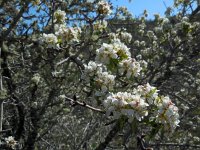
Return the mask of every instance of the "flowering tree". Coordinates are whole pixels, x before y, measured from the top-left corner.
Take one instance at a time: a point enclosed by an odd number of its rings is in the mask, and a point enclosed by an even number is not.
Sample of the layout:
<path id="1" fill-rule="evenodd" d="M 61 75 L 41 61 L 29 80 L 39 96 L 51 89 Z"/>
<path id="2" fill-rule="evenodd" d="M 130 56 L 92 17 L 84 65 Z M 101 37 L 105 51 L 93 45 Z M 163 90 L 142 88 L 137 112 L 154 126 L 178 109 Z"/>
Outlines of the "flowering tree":
<path id="1" fill-rule="evenodd" d="M 199 38 L 200 30 L 198 18 L 199 5 L 194 1 L 174 1 L 174 8 L 168 8 L 164 18 L 156 14 L 154 21 L 149 21 L 145 18 L 149 15 L 145 11 L 141 17 L 133 19 L 125 7 L 113 8 L 111 1 L 99 1 L 75 0 L 71 1 L 57 0 L 10 1 L 2 0 L 0 4 L 1 14 L 1 41 L 1 66 L 0 85 L 1 95 L 0 99 L 1 107 L 1 147 L 9 149 L 22 149 L 26 150 L 39 149 L 91 149 L 102 150 L 107 148 L 114 149 L 150 149 L 163 146 L 171 149 L 175 147 L 191 149 L 199 148 L 199 138 L 197 134 L 199 121 L 199 83 Z M 126 26 L 126 22 L 131 22 L 132 28 Z M 193 128 L 192 131 L 186 130 L 188 126 Z M 117 30 L 119 22 L 123 24 Z M 173 14 L 173 9 L 179 11 Z M 189 108 L 193 109 L 190 113 Z"/>

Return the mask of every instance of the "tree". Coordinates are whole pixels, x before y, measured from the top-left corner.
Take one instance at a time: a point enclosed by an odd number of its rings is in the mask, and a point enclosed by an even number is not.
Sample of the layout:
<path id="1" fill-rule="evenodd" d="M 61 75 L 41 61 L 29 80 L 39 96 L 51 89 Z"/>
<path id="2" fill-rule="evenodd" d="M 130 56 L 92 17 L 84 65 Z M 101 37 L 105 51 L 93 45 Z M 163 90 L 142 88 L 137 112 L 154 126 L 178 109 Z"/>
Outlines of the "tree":
<path id="1" fill-rule="evenodd" d="M 200 140 L 198 135 L 199 127 L 199 75 L 199 36 L 200 32 L 198 14 L 200 6 L 194 1 L 175 1 L 174 7 L 179 13 L 173 14 L 172 8 L 167 8 L 166 17 L 155 16 L 153 21 L 146 20 L 147 14 L 146 10 L 140 18 L 132 18 L 125 7 L 114 9 L 110 1 L 102 1 L 96 0 L 92 1 L 82 0 L 67 1 L 61 0 L 14 0 L 8 1 L 0 0 L 1 25 L 0 44 L 1 64 L 0 87 L 1 95 L 0 99 L 1 107 L 0 131 L 1 135 L 1 149 L 21 149 L 25 150 L 40 149 L 91 149 L 102 150 L 107 148 L 112 149 L 149 149 L 153 148 L 172 149 L 189 149 L 200 148 L 199 144 Z"/>

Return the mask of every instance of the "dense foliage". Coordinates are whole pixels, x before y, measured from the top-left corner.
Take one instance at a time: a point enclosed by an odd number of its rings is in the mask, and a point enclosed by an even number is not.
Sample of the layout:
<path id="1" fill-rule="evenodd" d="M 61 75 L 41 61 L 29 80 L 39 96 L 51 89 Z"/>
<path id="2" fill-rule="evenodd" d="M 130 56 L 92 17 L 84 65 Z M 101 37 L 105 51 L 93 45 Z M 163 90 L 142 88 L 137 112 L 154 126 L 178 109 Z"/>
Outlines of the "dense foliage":
<path id="1" fill-rule="evenodd" d="M 0 84 L 0 102 L 1 106 L 0 131 L 0 149 L 21 149 L 26 150 L 49 149 L 68 149 L 72 150 L 87 149 L 101 150 L 106 149 L 179 149 L 200 149 L 200 127 L 200 106 L 199 102 L 200 94 L 200 42 L 200 25 L 199 16 L 200 6 L 197 1 L 175 0 L 173 8 L 167 8 L 165 18 L 155 13 L 155 19 L 149 21 L 146 9 L 139 18 L 133 18 L 125 7 L 113 8 L 111 1 L 87 0 L 0 0 L 0 7 L 0 60 L 1 65 Z"/>

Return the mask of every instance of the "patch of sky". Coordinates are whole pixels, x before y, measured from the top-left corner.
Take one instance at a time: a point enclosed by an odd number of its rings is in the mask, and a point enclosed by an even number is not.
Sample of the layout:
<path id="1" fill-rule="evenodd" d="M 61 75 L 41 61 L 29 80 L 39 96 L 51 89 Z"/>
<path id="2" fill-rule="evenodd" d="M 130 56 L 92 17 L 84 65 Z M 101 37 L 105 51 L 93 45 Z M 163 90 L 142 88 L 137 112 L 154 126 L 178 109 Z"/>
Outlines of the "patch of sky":
<path id="1" fill-rule="evenodd" d="M 154 14 L 159 14 L 164 17 L 165 16 L 165 12 L 169 6 L 170 7 L 173 8 L 174 4 L 174 0 L 110 0 L 113 5 L 115 8 L 118 7 L 123 6 L 127 7 L 128 10 L 131 14 L 132 12 L 133 17 L 140 17 L 144 11 L 145 10 L 147 10 L 148 14 L 147 20 L 148 19 L 152 19 L 154 18 Z M 171 15 L 173 15 L 177 14 L 179 8 L 175 9 L 174 8 Z M 195 9 L 197 7 L 197 3 L 195 2 L 191 4 L 192 9 Z M 188 13 L 191 13 L 191 9 L 188 9 Z"/>
<path id="2" fill-rule="evenodd" d="M 123 6 L 127 7 L 128 11 L 131 12 L 134 17 L 138 17 L 141 16 L 145 9 L 148 13 L 148 19 L 150 19 L 154 18 L 154 14 L 159 14 L 163 17 L 167 7 L 172 7 L 174 1 L 172 0 L 130 0 L 132 1 L 126 0 L 111 0 L 111 4 L 112 3 L 114 7 L 119 7 Z"/>

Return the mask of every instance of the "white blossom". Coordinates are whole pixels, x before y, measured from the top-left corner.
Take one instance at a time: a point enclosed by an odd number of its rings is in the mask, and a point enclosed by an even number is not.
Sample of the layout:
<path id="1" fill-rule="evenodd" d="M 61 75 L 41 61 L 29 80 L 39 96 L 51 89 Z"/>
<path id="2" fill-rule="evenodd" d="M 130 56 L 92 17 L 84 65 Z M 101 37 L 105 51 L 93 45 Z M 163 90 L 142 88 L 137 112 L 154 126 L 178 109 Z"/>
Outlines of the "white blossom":
<path id="1" fill-rule="evenodd" d="M 124 92 L 117 92 L 119 93 L 113 94 L 113 93 L 104 100 L 104 106 L 106 110 L 106 114 L 109 115 L 111 114 L 109 113 L 113 113 L 113 117 L 116 118 L 118 118 L 122 116 L 123 115 L 127 116 L 129 119 L 129 121 L 131 121 L 135 118 L 140 121 L 146 116 L 148 115 L 147 106 L 149 105 L 145 102 L 146 101 L 139 96 L 141 95 L 134 95 L 130 93 Z"/>
<path id="2" fill-rule="evenodd" d="M 39 74 L 40 73 L 35 73 L 37 74 L 34 74 L 31 80 L 31 81 L 37 85 L 39 84 L 37 83 L 39 83 L 41 78 Z"/>
<path id="3" fill-rule="evenodd" d="M 158 105 L 159 110 L 158 110 L 156 118 L 156 121 L 163 124 L 166 131 L 173 132 L 178 125 L 180 121 L 179 120 L 178 108 L 176 107 L 174 103 L 172 103 L 172 102 L 168 96 L 164 97 L 163 98 L 162 96 L 161 101 Z"/>
<path id="4" fill-rule="evenodd" d="M 82 75 L 82 79 L 87 80 L 87 81 L 91 78 L 89 77 L 94 77 L 97 72 L 102 72 L 101 64 L 97 64 L 96 62 L 91 61 L 87 64 L 89 65 L 84 65 L 85 69 L 83 74 Z"/>
<path id="5" fill-rule="evenodd" d="M 58 10 L 54 12 L 54 22 L 59 23 L 64 23 L 66 14 L 65 11 L 59 10 Z"/>
<path id="6" fill-rule="evenodd" d="M 105 94 L 109 91 L 112 90 L 115 83 L 115 76 L 110 74 L 106 71 L 103 71 L 103 67 L 102 64 L 98 64 L 95 62 L 91 61 L 87 64 L 89 65 L 85 65 L 85 69 L 83 75 L 82 74 L 82 79 L 83 79 L 87 82 L 93 82 L 91 83 L 95 86 L 93 87 L 96 91 L 95 95 L 98 96 L 102 96 L 100 95 Z"/>
<path id="7" fill-rule="evenodd" d="M 162 18 L 162 24 L 165 25 L 170 23 L 169 19 L 167 18 Z"/>
<path id="8" fill-rule="evenodd" d="M 65 26 L 61 24 L 62 25 L 56 25 L 55 28 L 55 32 L 57 33 L 55 33 L 61 41 L 62 42 L 77 42 L 79 41 L 79 37 L 81 32 L 81 29 L 78 27 L 65 27 Z"/>
<path id="9" fill-rule="evenodd" d="M 135 40 L 137 41 L 134 41 L 134 45 L 138 47 L 140 46 L 140 44 L 139 40 Z"/>
<path id="10" fill-rule="evenodd" d="M 11 136 L 10 136 L 6 138 L 5 139 L 6 143 L 10 148 L 15 149 L 16 144 L 17 146 L 17 141 L 13 139 L 15 138 Z"/>
<path id="11" fill-rule="evenodd" d="M 155 27 L 154 30 L 156 33 L 162 33 L 163 31 L 163 27 Z"/>
<path id="12" fill-rule="evenodd" d="M 125 43 L 130 43 L 132 39 L 132 35 L 130 33 L 126 32 L 120 32 L 118 36 L 121 40 L 127 42 Z"/>
<path id="13" fill-rule="evenodd" d="M 111 33 L 113 32 L 109 33 L 109 39 L 113 40 L 117 39 L 117 34 L 115 33 Z"/>
<path id="14" fill-rule="evenodd" d="M 113 87 L 115 83 L 115 76 L 110 74 L 107 72 L 97 72 L 97 74 L 95 78 L 94 79 L 95 82 L 97 87 L 99 87 L 98 90 L 99 91 L 103 93 L 105 93 L 113 89 Z"/>
<path id="15" fill-rule="evenodd" d="M 111 13 L 111 7 L 109 3 L 105 1 L 100 1 L 99 3 L 98 1 L 97 8 L 98 6 L 97 11 L 99 14 L 108 15 Z"/>
<path id="16" fill-rule="evenodd" d="M 158 96 L 158 92 L 157 88 L 152 86 L 148 83 L 144 85 L 139 85 L 135 90 L 134 92 L 139 94 L 147 100 L 148 104 L 157 104 L 156 98 L 157 100 Z"/>
<path id="17" fill-rule="evenodd" d="M 119 72 L 122 76 L 125 72 L 127 78 L 136 77 L 140 74 L 140 72 L 142 69 L 139 62 L 138 62 L 134 59 L 132 58 L 128 58 L 130 59 L 126 59 L 120 62 L 119 65 Z"/>
<path id="18" fill-rule="evenodd" d="M 129 58 L 131 55 L 129 51 L 129 48 L 118 39 L 114 39 L 116 40 L 113 40 L 111 44 L 102 43 L 104 44 L 98 49 L 97 49 L 96 53 L 97 51 L 96 61 L 106 64 L 110 64 L 112 60 L 114 60 L 121 61 L 121 60 Z"/>
<path id="19" fill-rule="evenodd" d="M 145 47 L 146 46 L 146 42 L 145 41 L 141 41 L 140 44 L 141 46 Z"/>
<path id="20" fill-rule="evenodd" d="M 108 24 L 106 20 L 102 20 L 104 21 L 97 21 L 97 22 L 93 24 L 93 29 L 96 31 L 101 31 L 102 33 L 103 30 L 107 28 L 107 24 Z"/>
<path id="21" fill-rule="evenodd" d="M 147 32 L 147 36 L 152 37 L 154 36 L 154 32 L 150 30 L 148 31 Z"/>
<path id="22" fill-rule="evenodd" d="M 57 45 L 58 39 L 57 38 L 53 33 L 47 34 L 44 33 L 40 39 L 41 42 L 46 44 L 48 48 L 54 48 L 58 47 L 58 43 Z"/>

